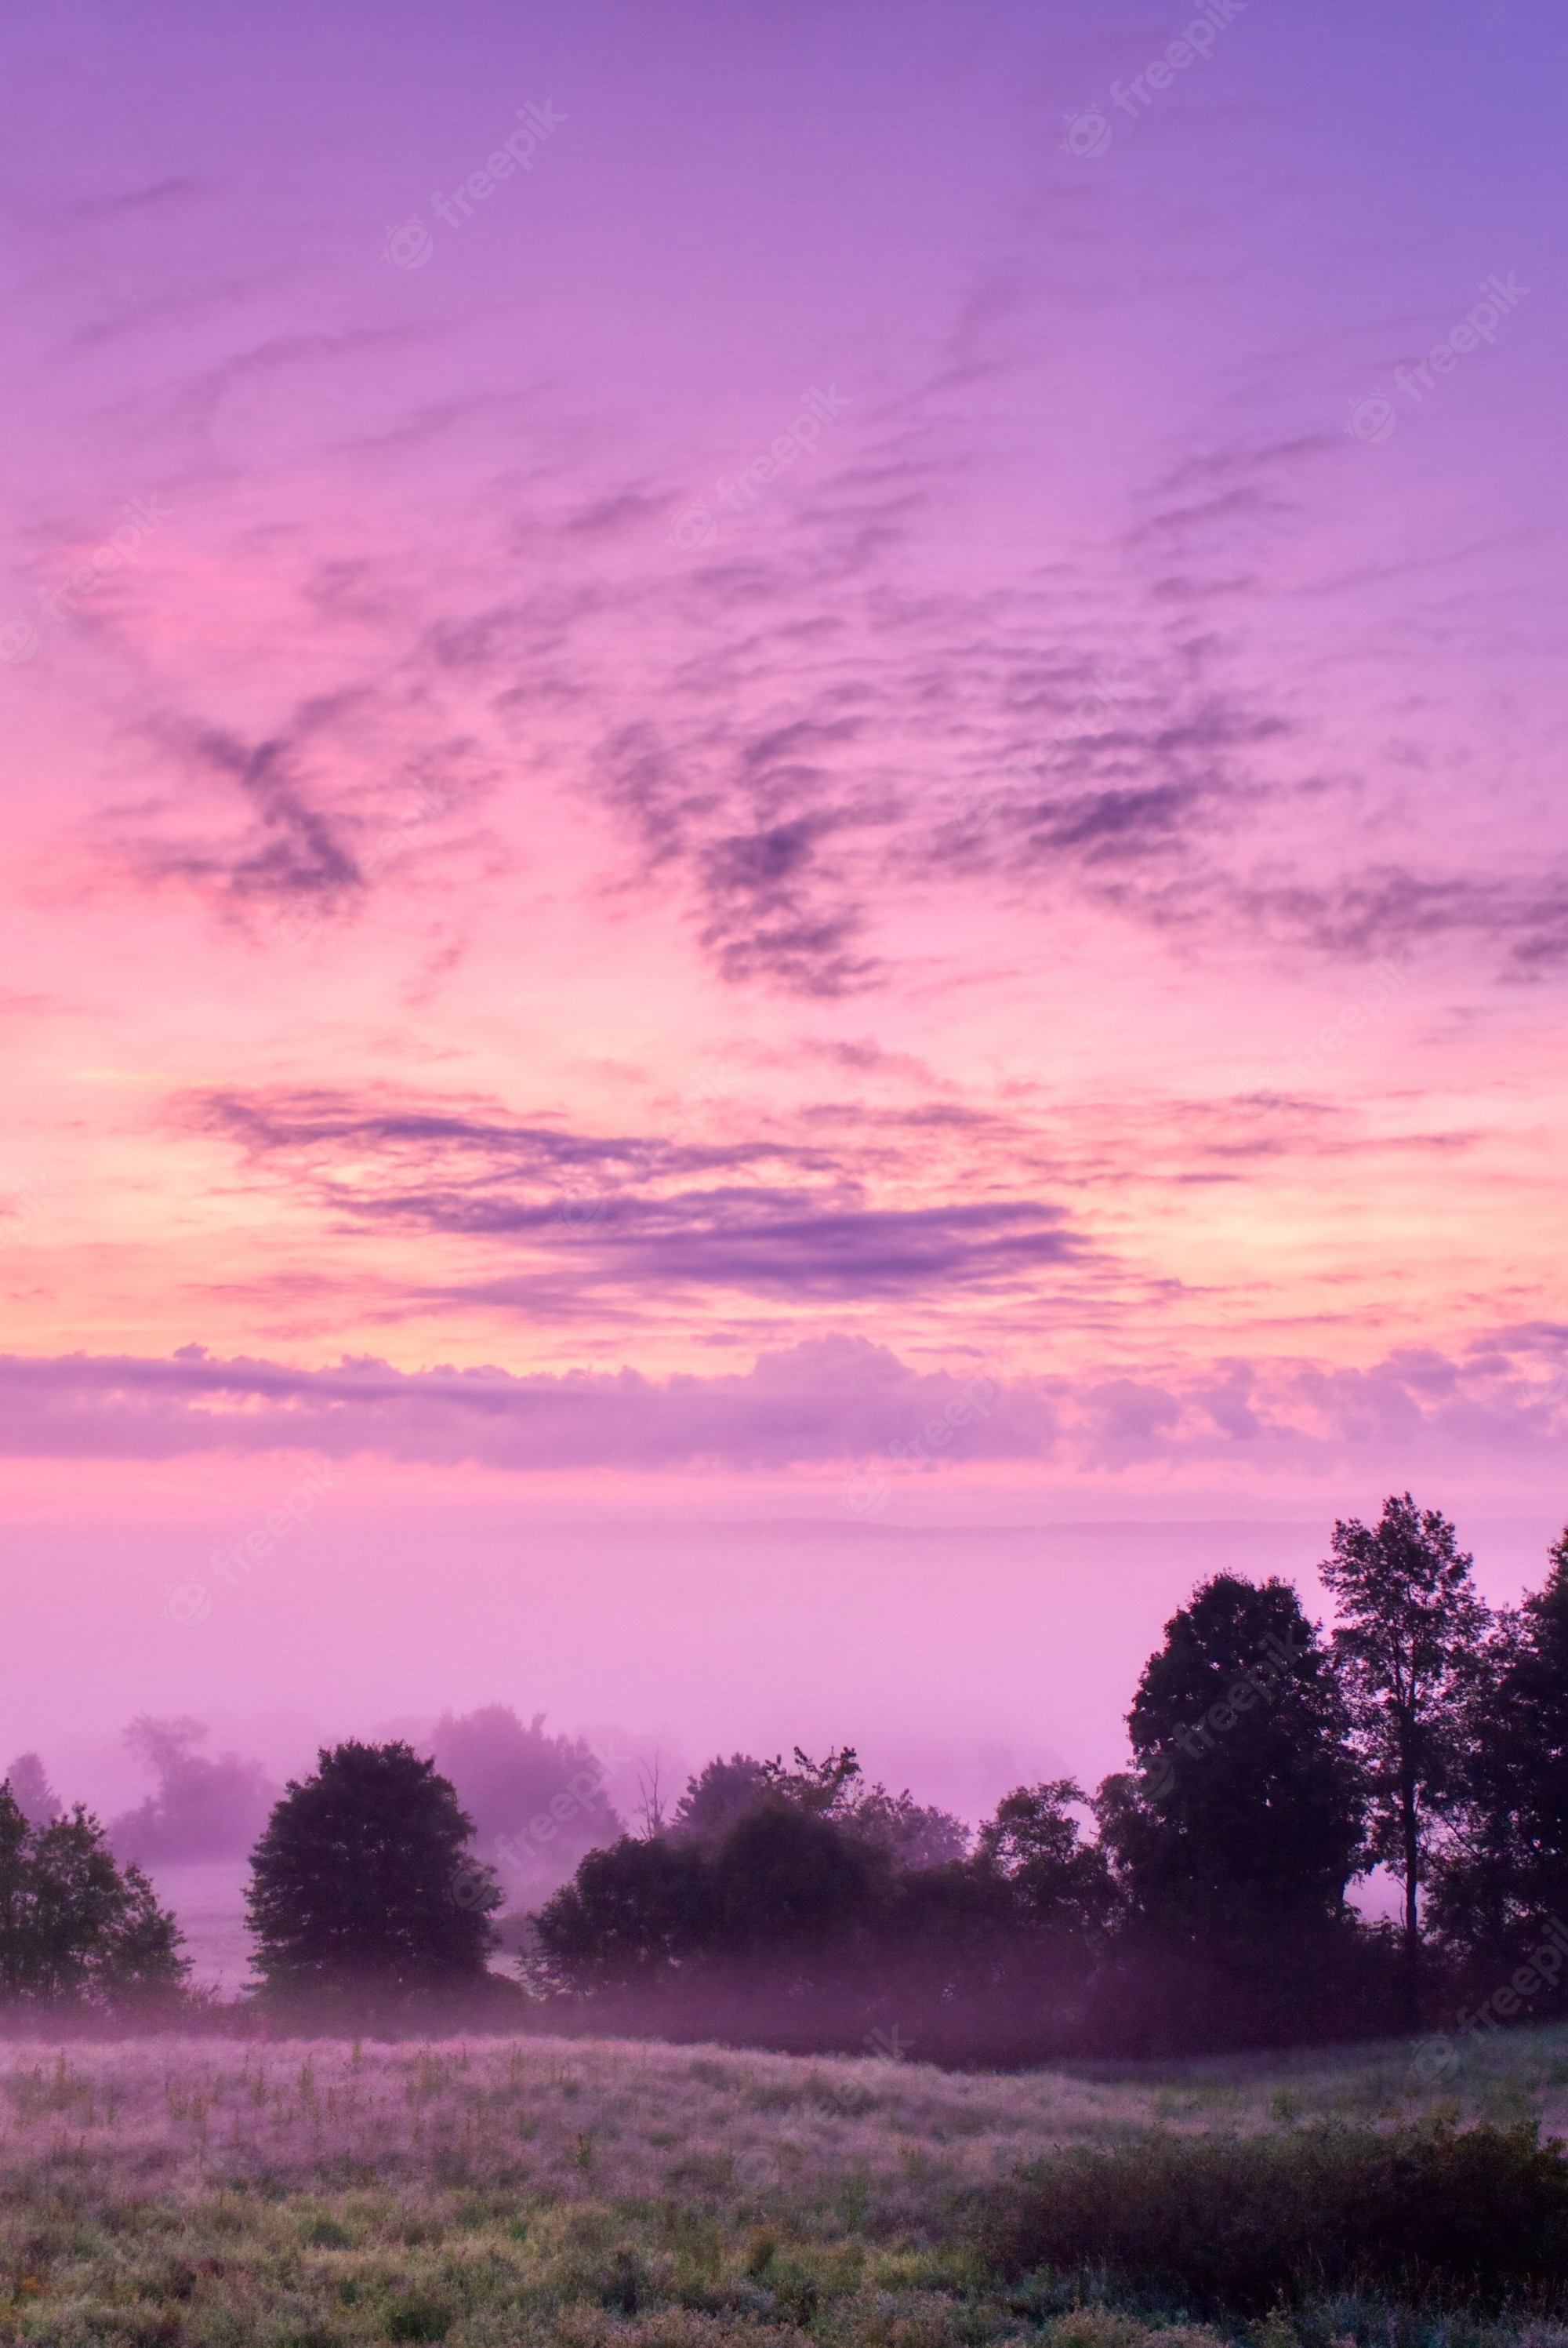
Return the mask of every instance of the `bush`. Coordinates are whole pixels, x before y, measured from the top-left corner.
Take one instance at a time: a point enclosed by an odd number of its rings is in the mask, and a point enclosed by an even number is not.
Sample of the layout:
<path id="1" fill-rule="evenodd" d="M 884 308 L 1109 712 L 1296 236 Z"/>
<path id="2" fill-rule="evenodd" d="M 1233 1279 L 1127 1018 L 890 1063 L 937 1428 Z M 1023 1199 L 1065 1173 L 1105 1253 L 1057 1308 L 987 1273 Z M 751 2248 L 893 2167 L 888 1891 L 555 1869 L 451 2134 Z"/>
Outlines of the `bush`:
<path id="1" fill-rule="evenodd" d="M 1363 2290 L 1432 2305 L 1495 2307 L 1511 2301 L 1546 2305 L 1568 2291 L 1568 2162 L 1559 2146 L 1540 2147 L 1532 2128 L 1431 2127 L 1389 2134 L 1327 2127 L 1277 2138 L 1146 2137 L 1109 2149 L 1074 2149 L 1031 2166 L 986 2199 L 981 2240 L 992 2264 L 1011 2278 L 1040 2268 L 1093 2272 L 1105 2283 L 1178 2303 L 1201 2315 L 1255 2316 L 1332 2291 Z"/>

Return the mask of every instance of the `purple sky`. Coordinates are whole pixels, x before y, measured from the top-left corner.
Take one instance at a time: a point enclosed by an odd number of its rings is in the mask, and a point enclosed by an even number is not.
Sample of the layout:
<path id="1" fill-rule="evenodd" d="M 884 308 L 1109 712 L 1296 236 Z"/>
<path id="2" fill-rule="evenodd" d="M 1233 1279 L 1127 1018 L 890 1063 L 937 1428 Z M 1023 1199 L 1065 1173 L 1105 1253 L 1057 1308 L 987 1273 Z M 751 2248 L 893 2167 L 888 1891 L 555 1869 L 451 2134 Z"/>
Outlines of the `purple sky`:
<path id="1" fill-rule="evenodd" d="M 847 1736 L 969 1808 L 1019 1771 L 1112 1765 L 1130 1684 L 1169 1609 L 1212 1564 L 1309 1572 L 1334 1520 L 1407 1485 L 1455 1515 L 1499 1596 L 1536 1577 L 1566 1500 L 1562 1094 L 1568 907 L 1563 645 L 1563 14 L 1545 0 L 866 5 L 209 8 L 62 3 L 0 25 L 7 316 L 0 640 L 7 1114 L 0 1145 L 0 1444 L 25 1635 L 7 1642 L 0 1715 L 99 1788 L 133 1711 L 192 1711 L 294 1762 L 313 1735 L 495 1698 L 679 1751 Z M 242 1576 L 221 1565 L 292 1496 L 316 1492 Z"/>

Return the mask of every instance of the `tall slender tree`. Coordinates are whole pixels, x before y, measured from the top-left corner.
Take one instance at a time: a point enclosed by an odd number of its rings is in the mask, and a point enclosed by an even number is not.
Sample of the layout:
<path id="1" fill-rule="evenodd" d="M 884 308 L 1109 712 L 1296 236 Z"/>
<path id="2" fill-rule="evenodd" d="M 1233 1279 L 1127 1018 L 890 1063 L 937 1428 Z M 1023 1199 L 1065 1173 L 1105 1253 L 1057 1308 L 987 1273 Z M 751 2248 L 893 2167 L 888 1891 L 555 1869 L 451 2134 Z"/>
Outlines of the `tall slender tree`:
<path id="1" fill-rule="evenodd" d="M 1371 1856 L 1384 1863 L 1403 1887 L 1403 1928 L 1409 1997 L 1414 2003 L 1422 1931 L 1420 1901 L 1439 1822 L 1463 1797 L 1473 1693 L 1484 1667 L 1491 1613 L 1472 1585 L 1472 1557 L 1458 1549 L 1456 1527 L 1435 1509 L 1419 1509 L 1409 1492 L 1388 1498 L 1376 1528 L 1354 1519 L 1335 1523 L 1331 1555 L 1319 1570 L 1340 1611 L 1334 1644 L 1371 1792 Z"/>

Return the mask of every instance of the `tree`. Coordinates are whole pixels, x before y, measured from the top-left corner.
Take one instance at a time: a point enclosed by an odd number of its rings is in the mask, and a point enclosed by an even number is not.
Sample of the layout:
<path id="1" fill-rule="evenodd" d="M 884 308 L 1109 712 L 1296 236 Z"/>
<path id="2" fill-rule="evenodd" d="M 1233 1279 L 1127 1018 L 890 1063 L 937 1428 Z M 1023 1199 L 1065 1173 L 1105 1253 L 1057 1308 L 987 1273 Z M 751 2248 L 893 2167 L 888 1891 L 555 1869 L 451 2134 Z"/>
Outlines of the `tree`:
<path id="1" fill-rule="evenodd" d="M 869 1921 L 889 1871 L 886 1854 L 820 1809 L 771 1797 L 734 1824 L 713 1859 L 716 1941 L 724 1954 L 798 1970 L 846 1943 Z"/>
<path id="2" fill-rule="evenodd" d="M 473 1827 L 448 1780 L 403 1742 L 374 1746 L 353 1740 L 320 1753 L 317 1773 L 302 1782 L 290 1782 L 252 1855 L 247 1908 L 266 1991 L 275 1995 L 306 1992 L 405 1994 L 483 1982 L 494 1933 L 488 1919 L 503 1900 L 491 1871 L 466 1855 Z"/>
<path id="3" fill-rule="evenodd" d="M 624 1829 L 604 1789 L 604 1769 L 584 1739 L 546 1734 L 543 1713 L 524 1723 L 510 1706 L 492 1704 L 464 1715 L 444 1715 L 434 1730 L 433 1753 L 437 1766 L 453 1784 L 464 1807 L 473 1818 L 478 1852 L 499 1868 L 515 1908 L 532 1904 L 569 1877 L 586 1850 L 616 1841 Z"/>
<path id="4" fill-rule="evenodd" d="M 1073 1779 L 1061 1779 L 1015 1789 L 1001 1800 L 993 1818 L 980 1828 L 976 1854 L 976 1867 L 1000 1876 L 1010 1885 L 1021 1921 L 1085 1949 L 1108 1923 L 1115 1895 L 1105 1853 L 1097 1843 L 1085 1843 L 1072 1808 L 1087 1807 L 1087 1797 Z"/>
<path id="5" fill-rule="evenodd" d="M 1117 1780 L 1104 1821 L 1134 1914 L 1186 1936 L 1235 1943 L 1338 1921 L 1345 1914 L 1344 1890 L 1362 1855 L 1363 1794 L 1347 1746 L 1350 1719 L 1329 1658 L 1293 1589 L 1276 1579 L 1261 1585 L 1225 1573 L 1206 1581 L 1165 1625 L 1164 1645 L 1147 1663 L 1127 1721 L 1143 1781 Z"/>
<path id="6" fill-rule="evenodd" d="M 1443 1846 L 1429 1862 L 1430 1921 L 1443 1941 L 1496 1978 L 1507 1972 L 1523 1941 L 1537 1939 L 1568 1903 L 1568 1533 L 1566 1529 L 1550 1549 L 1548 1580 L 1516 1610 L 1502 1611 L 1473 1688 L 1465 1746 L 1465 1792 Z"/>
<path id="7" fill-rule="evenodd" d="M 237 1854 L 248 1849 L 264 1822 L 277 1794 L 260 1764 L 228 1752 L 212 1760 L 192 1749 L 210 1733 L 204 1724 L 190 1718 L 162 1720 L 141 1715 L 125 1731 L 124 1741 L 159 1777 L 158 1790 L 137 1807 L 115 1818 L 108 1831 L 118 1855 L 147 1862 L 198 1860 Z"/>
<path id="8" fill-rule="evenodd" d="M 5 1776 L 13 1798 L 32 1826 L 46 1827 L 61 1815 L 63 1807 L 50 1784 L 42 1761 L 37 1753 L 29 1751 L 19 1756 L 10 1764 Z"/>
<path id="9" fill-rule="evenodd" d="M 1115 1942 L 1097 1982 L 1095 2031 L 1132 2053 L 1216 2043 L 1265 2044 L 1332 2023 L 1345 2028 L 1358 1951 L 1345 1890 L 1361 1858 L 1364 1794 L 1348 1743 L 1349 1720 L 1328 1653 L 1289 1585 L 1222 1574 L 1203 1584 L 1165 1625 L 1164 1643 L 1146 1663 L 1127 1722 L 1139 1771 L 1108 1777 L 1094 1803 L 1120 1901 Z"/>
<path id="10" fill-rule="evenodd" d="M 711 1936 L 713 1904 L 708 1853 L 692 1839 L 623 1837 L 612 1846 L 586 1854 L 572 1882 L 561 1887 L 545 1904 L 535 1920 L 541 1961 L 538 1970 L 546 1984 L 582 1994 L 648 1987 L 664 1979 L 673 1968 L 706 1946 Z"/>
<path id="11" fill-rule="evenodd" d="M 749 1755 L 734 1753 L 728 1761 L 719 1756 L 708 1762 L 700 1773 L 691 1778 L 676 1807 L 671 1830 L 675 1838 L 714 1846 L 736 1821 L 756 1805 L 769 1784 L 765 1765 Z"/>
<path id="12" fill-rule="evenodd" d="M 894 1796 L 881 1782 L 867 1787 L 854 1747 L 834 1748 L 819 1762 L 796 1746 L 791 1768 L 778 1756 L 764 1762 L 739 1753 L 712 1761 L 689 1783 L 676 1808 L 671 1829 L 675 1836 L 715 1847 L 739 1820 L 764 1805 L 780 1803 L 843 1826 L 905 1868 L 929 1868 L 964 1858 L 970 1836 L 963 1821 L 938 1807 L 917 1804 L 907 1788 Z"/>
<path id="13" fill-rule="evenodd" d="M 78 1804 L 68 1816 L 32 1824 L 5 1785 L 0 1787 L 0 1987 L 7 1996 L 29 2002 L 74 2001 L 115 2005 L 169 1998 L 181 1991 L 189 1967 L 179 1952 L 182 1936 L 173 1915 L 159 1907 L 151 1883 L 134 1864 L 118 1869 L 97 1820 Z"/>
<path id="14" fill-rule="evenodd" d="M 1379 1524 L 1371 1529 L 1356 1519 L 1336 1522 L 1331 1556 L 1319 1570 L 1341 1612 L 1333 1642 L 1371 1793 L 1371 1856 L 1384 1863 L 1403 1887 L 1407 1996 L 1414 2008 L 1421 1941 L 1419 1898 L 1437 1822 L 1463 1797 L 1472 1701 L 1491 1617 L 1471 1583 L 1472 1558 L 1458 1550 L 1455 1527 L 1437 1510 L 1419 1510 L 1408 1492 L 1386 1498 Z"/>

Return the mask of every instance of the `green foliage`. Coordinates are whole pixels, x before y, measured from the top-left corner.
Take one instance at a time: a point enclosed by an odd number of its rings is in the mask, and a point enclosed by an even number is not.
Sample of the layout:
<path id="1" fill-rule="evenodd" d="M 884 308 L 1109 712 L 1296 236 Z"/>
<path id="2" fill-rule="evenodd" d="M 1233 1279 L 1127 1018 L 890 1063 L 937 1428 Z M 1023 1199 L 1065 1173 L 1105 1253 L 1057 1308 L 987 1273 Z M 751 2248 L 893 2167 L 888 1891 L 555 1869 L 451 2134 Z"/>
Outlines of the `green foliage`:
<path id="1" fill-rule="evenodd" d="M 1366 2129 L 1317 2128 L 1281 2137 L 1187 2137 L 1154 2135 L 1103 2150 L 1079 2148 L 1033 2165 L 1019 2181 L 989 2196 L 980 2232 L 989 2256 L 1007 2275 L 1041 2268 L 1102 2274 L 1107 2287 L 1153 2294 L 1200 2313 L 1246 2317 L 1341 2291 L 1368 2291 L 1434 2305 L 1497 2307 L 1508 2300 L 1556 2303 L 1568 2263 L 1568 2162 L 1560 2145 L 1539 2146 L 1533 2129 L 1479 2127 L 1462 2133 L 1439 2126 L 1389 2135 Z"/>
<path id="2" fill-rule="evenodd" d="M 152 1886 L 136 1865 L 118 1868 L 97 1821 L 78 1804 L 69 1815 L 31 1824 L 6 1786 L 0 1787 L 0 1995 L 25 2003 L 81 2002 L 118 2005 L 166 2002 L 179 1996 L 188 1968 L 179 1953 L 181 1937 L 174 1917 L 159 1907 Z"/>
<path id="3" fill-rule="evenodd" d="M 247 1906 L 266 1990 L 273 1995 L 405 1993 L 457 1987 L 483 1980 L 494 1932 L 488 1920 L 502 1900 L 490 1872 L 466 1857 L 472 1827 L 449 1783 L 404 1743 L 371 1746 L 352 1741 L 321 1752 L 316 1775 L 288 1787 L 253 1854 Z"/>

